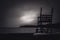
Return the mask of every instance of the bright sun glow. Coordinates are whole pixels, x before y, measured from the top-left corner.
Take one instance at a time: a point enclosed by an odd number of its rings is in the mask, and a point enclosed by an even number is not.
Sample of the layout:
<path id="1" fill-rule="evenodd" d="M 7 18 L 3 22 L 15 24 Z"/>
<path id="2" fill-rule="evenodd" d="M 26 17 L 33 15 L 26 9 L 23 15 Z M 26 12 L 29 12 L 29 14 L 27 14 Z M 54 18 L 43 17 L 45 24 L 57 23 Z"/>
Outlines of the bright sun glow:
<path id="1" fill-rule="evenodd" d="M 21 17 L 21 20 L 26 23 L 30 22 L 34 20 L 31 16 L 27 15 L 29 16 L 25 16 Z"/>
<path id="2" fill-rule="evenodd" d="M 24 14 L 20 19 L 22 23 L 30 23 L 35 20 L 36 16 L 35 12 L 30 12 L 32 11 L 28 12 L 24 12 Z"/>

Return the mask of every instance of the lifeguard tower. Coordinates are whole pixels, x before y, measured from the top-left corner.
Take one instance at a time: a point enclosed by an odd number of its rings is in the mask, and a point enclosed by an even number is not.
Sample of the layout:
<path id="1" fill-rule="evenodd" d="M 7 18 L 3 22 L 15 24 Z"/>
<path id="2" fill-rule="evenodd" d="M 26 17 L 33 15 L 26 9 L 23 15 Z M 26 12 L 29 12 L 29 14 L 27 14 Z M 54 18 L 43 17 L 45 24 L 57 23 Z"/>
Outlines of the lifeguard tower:
<path id="1" fill-rule="evenodd" d="M 47 25 L 50 24 L 52 24 L 52 20 L 53 12 L 53 8 L 51 8 L 51 12 L 48 16 L 48 14 L 43 15 L 45 14 L 42 14 L 42 10 L 43 11 L 41 7 L 40 12 L 40 16 L 36 18 L 38 19 L 37 22 L 36 32 L 34 33 L 38 34 L 51 33 L 52 33 L 52 28 L 49 29 Z M 43 24 L 44 22 L 45 24 L 46 25 Z"/>

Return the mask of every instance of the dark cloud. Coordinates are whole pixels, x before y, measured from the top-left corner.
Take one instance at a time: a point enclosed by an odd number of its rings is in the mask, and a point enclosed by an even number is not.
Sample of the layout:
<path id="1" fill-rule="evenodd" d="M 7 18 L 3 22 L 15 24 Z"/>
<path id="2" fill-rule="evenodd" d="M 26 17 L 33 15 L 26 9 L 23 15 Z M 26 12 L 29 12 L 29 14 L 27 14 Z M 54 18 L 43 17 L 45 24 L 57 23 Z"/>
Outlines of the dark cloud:
<path id="1" fill-rule="evenodd" d="M 43 13 L 47 13 L 45 12 L 49 13 L 50 8 L 54 8 L 53 20 L 53 24 L 54 23 L 60 22 L 60 17 L 59 19 L 60 15 L 60 9 L 59 11 L 60 7 L 60 4 L 59 6 L 60 2 L 58 0 L 52 1 L 54 0 L 39 0 L 41 1 L 37 0 L 36 1 L 32 0 L 28 0 L 30 1 L 24 0 L 19 0 L 21 1 L 15 0 L 17 1 L 13 0 L 9 0 L 11 1 L 2 1 L 1 4 L 1 14 L 0 19 L 1 17 L 1 23 L 0 21 L 2 27 L 3 26 L 7 26 L 16 27 L 16 24 L 18 26 L 22 25 L 21 24 L 19 20 L 19 18 L 23 15 L 22 12 L 26 11 L 30 10 L 28 11 L 32 10 L 37 11 L 39 14 L 40 8 L 41 6 L 43 9 Z M 47 7 L 49 9 L 47 10 L 46 10 Z M 37 23 L 32 23 L 35 24 Z M 45 8 L 45 9 L 44 9 L 44 8 Z"/>

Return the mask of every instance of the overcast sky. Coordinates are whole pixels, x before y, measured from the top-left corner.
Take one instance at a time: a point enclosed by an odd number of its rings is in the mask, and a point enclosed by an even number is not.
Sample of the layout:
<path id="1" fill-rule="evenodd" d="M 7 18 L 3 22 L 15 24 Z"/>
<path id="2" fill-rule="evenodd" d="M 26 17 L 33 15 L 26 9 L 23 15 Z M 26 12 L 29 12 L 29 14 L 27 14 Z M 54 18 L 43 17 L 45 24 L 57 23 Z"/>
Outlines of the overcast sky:
<path id="1" fill-rule="evenodd" d="M 59 1 L 57 0 L 56 1 L 50 0 L 43 0 L 37 1 L 39 0 L 35 1 L 33 0 L 32 2 L 31 0 L 29 1 L 25 0 L 27 1 L 22 0 L 24 1 L 19 1 L 15 0 L 17 1 L 11 0 L 9 1 L 2 1 L 1 4 L 1 14 L 0 19 L 1 17 L 1 23 L 0 21 L 1 26 L 8 27 L 18 27 L 22 25 L 28 25 L 26 24 L 31 25 L 36 25 L 37 23 L 37 17 L 38 17 L 40 12 L 40 8 L 43 8 L 43 12 L 41 13 L 46 14 L 47 14 L 51 12 L 51 8 L 54 8 L 53 19 L 53 23 L 57 23 L 60 22 L 60 18 L 59 20 L 60 15 L 59 12 L 60 14 L 59 6 L 60 8 L 59 3 Z"/>

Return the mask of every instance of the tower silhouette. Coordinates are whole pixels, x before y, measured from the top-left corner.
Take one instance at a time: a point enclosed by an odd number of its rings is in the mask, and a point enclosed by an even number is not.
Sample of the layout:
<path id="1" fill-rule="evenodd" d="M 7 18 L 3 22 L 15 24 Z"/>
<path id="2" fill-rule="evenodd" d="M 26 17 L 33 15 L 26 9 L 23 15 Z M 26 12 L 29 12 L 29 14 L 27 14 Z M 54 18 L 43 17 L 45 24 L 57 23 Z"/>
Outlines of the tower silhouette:
<path id="1" fill-rule="evenodd" d="M 48 28 L 46 28 L 47 26 L 45 24 L 45 27 L 47 31 L 45 32 L 45 30 L 43 24 L 43 23 L 52 24 L 52 20 L 53 12 L 53 8 L 51 8 L 51 14 L 50 15 L 44 14 L 46 15 L 42 14 L 42 7 L 40 10 L 40 16 L 36 18 L 39 20 L 37 20 L 37 24 L 36 33 L 44 33 L 44 32 L 47 33 L 48 33 L 49 29 L 48 31 Z M 50 31 L 51 33 L 52 31 L 52 27 Z"/>

